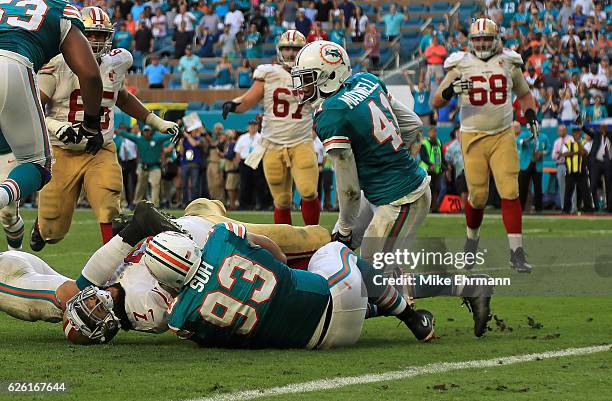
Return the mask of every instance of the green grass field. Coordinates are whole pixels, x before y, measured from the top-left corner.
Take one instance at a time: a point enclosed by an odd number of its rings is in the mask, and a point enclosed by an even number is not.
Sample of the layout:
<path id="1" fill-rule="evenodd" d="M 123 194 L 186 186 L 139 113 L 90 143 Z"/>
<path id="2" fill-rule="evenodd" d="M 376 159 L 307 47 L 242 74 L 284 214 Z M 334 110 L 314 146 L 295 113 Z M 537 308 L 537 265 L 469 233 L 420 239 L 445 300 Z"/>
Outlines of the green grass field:
<path id="1" fill-rule="evenodd" d="M 505 321 L 506 329 L 502 330 L 492 321 L 490 332 L 482 339 L 473 338 L 471 316 L 456 298 L 444 298 L 418 301 L 419 306 L 430 310 L 436 315 L 438 340 L 427 344 L 417 343 L 409 331 L 394 318 L 380 318 L 366 321 L 360 342 L 355 347 L 327 351 L 202 349 L 187 341 L 180 341 L 170 334 L 156 336 L 136 333 L 120 333 L 110 345 L 91 347 L 67 345 L 59 324 L 21 322 L 0 313 L 0 382 L 18 381 L 66 382 L 68 390 L 65 394 L 43 395 L 0 393 L 0 399 L 19 400 L 48 398 L 60 400 L 178 400 L 227 395 L 240 391 L 257 390 L 322 379 L 333 379 L 416 368 L 435 363 L 480 360 L 612 343 L 612 268 L 608 254 L 612 252 L 612 219 L 525 218 L 526 246 L 537 271 L 530 276 L 519 277 L 503 264 L 498 270 L 516 279 L 517 284 L 560 287 L 555 296 L 538 296 L 534 291 L 522 296 L 496 296 L 492 302 L 493 312 Z M 297 393 L 261 398 L 312 400 L 400 400 L 610 400 L 612 396 L 612 351 L 539 360 L 510 365 L 500 364 L 483 368 L 459 369 L 438 373 L 426 373 L 408 378 L 345 386 L 340 388 L 306 392 L 307 386 Z M 62 243 L 47 246 L 40 256 L 61 273 L 74 277 L 100 242 L 99 230 L 90 210 L 76 212 L 71 231 Z M 465 232 L 462 216 L 430 216 L 420 231 L 421 236 L 453 238 L 459 243 Z M 498 259 L 505 260 L 507 251 L 500 216 L 485 218 L 482 237 L 496 237 Z M 231 217 L 250 222 L 272 222 L 271 214 L 236 213 Z M 585 263 L 574 263 L 558 275 L 554 265 L 572 257 Z M 335 214 L 323 214 L 321 223 L 330 229 L 335 219 Z M 33 210 L 23 212 L 28 231 L 34 218 Z M 543 327 L 533 329 L 526 320 L 529 315 Z M 0 248 L 7 246 L 2 238 Z"/>

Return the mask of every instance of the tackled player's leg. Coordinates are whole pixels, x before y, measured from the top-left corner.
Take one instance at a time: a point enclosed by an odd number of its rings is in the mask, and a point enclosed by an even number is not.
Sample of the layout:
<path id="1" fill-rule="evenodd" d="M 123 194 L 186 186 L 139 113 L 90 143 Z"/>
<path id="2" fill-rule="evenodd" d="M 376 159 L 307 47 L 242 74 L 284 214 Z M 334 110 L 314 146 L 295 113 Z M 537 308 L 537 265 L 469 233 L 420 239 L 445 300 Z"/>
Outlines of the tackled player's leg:
<path id="1" fill-rule="evenodd" d="M 34 255 L 18 251 L 8 251 L 0 254 L 0 310 L 20 320 L 33 321 L 43 320 L 50 322 L 59 322 L 62 318 L 61 302 L 56 295 L 56 290 L 63 284 L 70 279 L 54 271 L 43 261 Z"/>

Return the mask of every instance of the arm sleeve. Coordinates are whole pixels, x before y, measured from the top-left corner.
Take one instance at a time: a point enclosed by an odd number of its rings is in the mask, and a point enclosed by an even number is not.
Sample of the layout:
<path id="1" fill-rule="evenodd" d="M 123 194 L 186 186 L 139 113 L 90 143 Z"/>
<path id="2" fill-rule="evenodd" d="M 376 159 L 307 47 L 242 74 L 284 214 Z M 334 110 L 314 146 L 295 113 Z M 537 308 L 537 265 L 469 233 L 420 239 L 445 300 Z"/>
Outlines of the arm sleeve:
<path id="1" fill-rule="evenodd" d="M 340 209 L 337 226 L 340 233 L 345 235 L 351 232 L 355 225 L 360 206 L 360 199 L 361 195 L 355 159 L 351 148 L 343 149 L 335 148 L 328 152 L 332 160 L 336 174 L 336 180 L 339 208 Z"/>
<path id="2" fill-rule="evenodd" d="M 117 268 L 133 247 L 123 241 L 121 237 L 117 235 L 95 252 L 88 261 L 76 281 L 77 285 L 81 290 L 90 285 L 102 286 L 112 277 Z"/>
<path id="3" fill-rule="evenodd" d="M 392 110 L 396 117 L 398 122 L 402 138 L 406 146 L 408 147 L 418 140 L 418 134 L 422 128 L 423 123 L 417 114 L 407 106 L 395 99 L 393 96 L 389 95 Z"/>
<path id="4" fill-rule="evenodd" d="M 515 65 L 512 70 L 512 74 L 513 88 L 514 91 L 518 97 L 522 97 L 529 92 L 529 86 L 524 77 L 520 69 Z"/>
<path id="5" fill-rule="evenodd" d="M 125 138 L 130 140 L 134 142 L 134 143 L 138 145 L 140 142 L 142 138 L 140 137 L 124 131 L 121 135 Z"/>

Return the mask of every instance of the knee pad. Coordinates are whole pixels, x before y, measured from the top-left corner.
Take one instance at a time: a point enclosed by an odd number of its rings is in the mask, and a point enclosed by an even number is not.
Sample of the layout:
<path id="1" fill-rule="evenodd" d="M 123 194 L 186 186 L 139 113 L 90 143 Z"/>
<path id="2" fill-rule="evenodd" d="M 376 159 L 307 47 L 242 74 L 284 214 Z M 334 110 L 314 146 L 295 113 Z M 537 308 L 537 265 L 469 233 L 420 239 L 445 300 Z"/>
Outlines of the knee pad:
<path id="1" fill-rule="evenodd" d="M 292 194 L 293 193 L 284 191 L 276 192 L 272 191 L 275 206 L 279 208 L 280 209 L 286 209 L 290 208 L 291 204 Z"/>
<path id="2" fill-rule="evenodd" d="M 485 208 L 488 198 L 489 192 L 488 194 L 488 189 L 486 190 L 482 190 L 471 192 L 469 194 L 469 201 L 473 208 L 477 209 L 481 209 Z"/>

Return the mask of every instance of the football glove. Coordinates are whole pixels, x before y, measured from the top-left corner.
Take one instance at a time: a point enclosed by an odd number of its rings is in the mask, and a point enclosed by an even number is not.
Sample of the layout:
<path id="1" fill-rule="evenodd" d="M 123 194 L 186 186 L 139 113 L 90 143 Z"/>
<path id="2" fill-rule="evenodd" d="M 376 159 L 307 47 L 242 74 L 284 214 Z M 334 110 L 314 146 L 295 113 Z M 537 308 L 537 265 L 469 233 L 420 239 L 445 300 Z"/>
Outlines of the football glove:
<path id="1" fill-rule="evenodd" d="M 469 92 L 469 90 L 473 89 L 473 81 L 465 79 L 457 78 L 447 88 L 442 91 L 442 96 L 445 100 L 450 101 L 453 96 L 465 94 Z"/>
<path id="2" fill-rule="evenodd" d="M 56 137 L 64 144 L 76 144 L 80 143 L 83 138 L 83 134 L 82 134 L 81 130 L 76 131 L 71 124 L 66 124 L 59 129 L 55 133 Z"/>
<path id="3" fill-rule="evenodd" d="M 538 139 L 540 132 L 540 126 L 538 121 L 537 120 L 536 114 L 534 110 L 532 109 L 527 109 L 525 112 L 525 117 L 529 126 L 529 129 L 532 135 L 533 140 L 534 139 Z"/>
<path id="4" fill-rule="evenodd" d="M 171 141 L 176 145 L 182 136 L 181 130 L 176 122 L 169 121 L 165 120 L 159 117 L 155 114 L 152 111 L 145 120 L 145 123 L 149 125 L 153 128 L 161 133 L 166 134 L 172 135 Z"/>
<path id="5" fill-rule="evenodd" d="M 228 101 L 222 104 L 222 117 L 225 121 L 230 112 L 235 112 L 236 108 L 241 104 L 233 101 Z"/>
<path id="6" fill-rule="evenodd" d="M 82 135 L 80 136 L 87 139 L 85 150 L 87 154 L 95 155 L 102 147 L 104 143 L 104 139 L 101 132 L 100 123 L 100 115 L 94 116 L 85 114 L 84 119 L 79 129 L 78 135 Z"/>
<path id="7" fill-rule="evenodd" d="M 350 233 L 346 235 L 341 234 L 339 231 L 337 231 L 331 234 L 331 241 L 334 242 L 339 242 L 345 245 L 349 248 L 353 250 L 354 249 L 351 244 L 352 242 L 352 232 L 348 232 Z"/>

